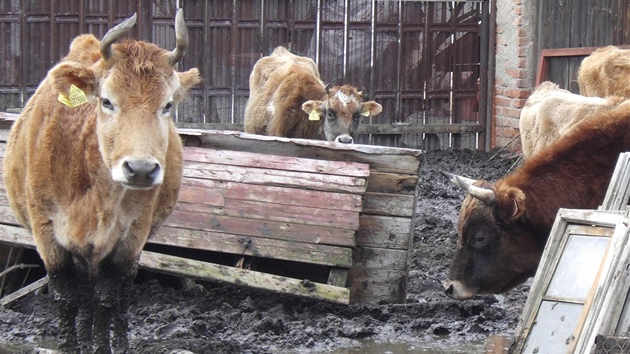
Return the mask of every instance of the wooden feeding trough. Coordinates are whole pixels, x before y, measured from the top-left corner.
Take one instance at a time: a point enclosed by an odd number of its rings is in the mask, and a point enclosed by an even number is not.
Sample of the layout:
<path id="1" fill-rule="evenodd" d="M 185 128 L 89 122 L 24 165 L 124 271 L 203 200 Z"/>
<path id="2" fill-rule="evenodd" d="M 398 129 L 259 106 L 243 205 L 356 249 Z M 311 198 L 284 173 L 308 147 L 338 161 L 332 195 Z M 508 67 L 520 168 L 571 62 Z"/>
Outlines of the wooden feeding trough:
<path id="1" fill-rule="evenodd" d="M 184 143 L 184 178 L 177 207 L 156 234 L 151 237 L 140 258 L 140 266 L 155 271 L 201 280 L 217 281 L 342 303 L 383 302 L 403 302 L 406 294 L 409 255 L 413 237 L 413 219 L 417 197 L 416 188 L 422 153 L 417 150 L 361 145 L 346 145 L 319 141 L 258 136 L 236 132 L 181 129 L 180 134 Z M 18 226 L 9 208 L 3 185 L 0 191 L 0 244 L 33 248 L 32 237 Z M 0 136 L 0 150 L 4 152 L 5 138 Z"/>

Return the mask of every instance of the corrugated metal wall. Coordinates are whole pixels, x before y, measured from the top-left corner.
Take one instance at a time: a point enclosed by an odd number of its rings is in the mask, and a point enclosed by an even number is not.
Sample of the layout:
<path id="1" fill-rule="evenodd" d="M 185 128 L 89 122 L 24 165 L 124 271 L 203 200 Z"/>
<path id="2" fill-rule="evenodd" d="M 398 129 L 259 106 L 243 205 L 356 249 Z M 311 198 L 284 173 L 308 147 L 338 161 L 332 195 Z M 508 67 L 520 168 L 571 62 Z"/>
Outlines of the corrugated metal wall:
<path id="1" fill-rule="evenodd" d="M 486 126 L 484 105 L 479 100 L 487 94 L 485 75 L 488 63 L 481 60 L 488 52 L 486 27 L 488 1 L 451 1 L 275 0 L 228 1 L 216 0 L 175 0 L 133 1 L 93 0 L 73 1 L 1 0 L 0 5 L 0 44 L 5 50 L 0 52 L 0 110 L 23 106 L 49 68 L 65 54 L 72 38 L 80 33 L 90 32 L 100 37 L 112 26 L 137 11 L 139 20 L 131 36 L 151 41 L 167 49 L 174 48 L 174 14 L 177 7 L 183 7 L 192 42 L 179 68 L 199 67 L 204 79 L 203 85 L 194 89 L 189 100 L 178 112 L 178 122 L 186 123 L 238 124 L 242 123 L 248 92 L 249 75 L 255 62 L 279 45 L 284 45 L 294 53 L 311 57 L 318 63 L 322 80 L 334 84 L 349 83 L 365 90 L 370 98 L 382 103 L 384 111 L 367 123 L 376 124 L 358 139 L 361 143 L 420 148 L 482 148 Z"/>

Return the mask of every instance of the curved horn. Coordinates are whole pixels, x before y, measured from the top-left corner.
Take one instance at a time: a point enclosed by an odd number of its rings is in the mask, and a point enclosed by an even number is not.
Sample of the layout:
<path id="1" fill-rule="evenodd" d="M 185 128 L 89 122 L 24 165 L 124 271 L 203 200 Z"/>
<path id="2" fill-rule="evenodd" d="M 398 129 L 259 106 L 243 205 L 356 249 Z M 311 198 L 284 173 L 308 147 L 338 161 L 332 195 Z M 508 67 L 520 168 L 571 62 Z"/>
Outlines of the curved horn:
<path id="1" fill-rule="evenodd" d="M 442 171 L 440 172 L 453 183 L 462 188 L 465 192 L 478 199 L 487 205 L 493 204 L 495 200 L 495 195 L 493 190 L 485 188 L 474 186 L 473 184 L 476 180 L 461 176 L 456 175 Z"/>
<path id="2" fill-rule="evenodd" d="M 472 185 L 476 180 L 461 176 L 460 176 L 443 171 L 440 171 L 449 181 L 457 185 L 461 188 L 465 188 L 465 187 L 459 184 L 457 178 L 464 182 L 468 185 Z"/>
<path id="3" fill-rule="evenodd" d="M 175 66 L 183 56 L 189 44 L 189 37 L 187 29 L 185 23 L 183 15 L 183 9 L 179 8 L 177 12 L 176 17 L 175 23 L 176 41 L 176 47 L 173 51 L 169 56 L 168 61 L 171 66 Z"/>
<path id="4" fill-rule="evenodd" d="M 110 58 L 112 53 L 111 49 L 111 45 L 123 35 L 129 31 L 136 23 L 137 14 L 135 12 L 134 15 L 129 18 L 116 26 L 112 28 L 106 33 L 101 41 L 101 53 L 104 59 L 106 60 Z"/>
<path id="5" fill-rule="evenodd" d="M 329 94 L 331 86 L 332 86 L 331 83 L 327 83 L 325 87 L 326 93 L 327 94 Z"/>
<path id="6" fill-rule="evenodd" d="M 493 190 L 472 185 L 467 185 L 467 188 L 463 188 L 467 193 L 474 197 L 478 199 L 482 202 L 487 205 L 491 205 L 495 203 L 496 198 Z M 461 183 L 465 183 L 461 179 Z M 459 177 L 456 178 L 459 180 Z"/>

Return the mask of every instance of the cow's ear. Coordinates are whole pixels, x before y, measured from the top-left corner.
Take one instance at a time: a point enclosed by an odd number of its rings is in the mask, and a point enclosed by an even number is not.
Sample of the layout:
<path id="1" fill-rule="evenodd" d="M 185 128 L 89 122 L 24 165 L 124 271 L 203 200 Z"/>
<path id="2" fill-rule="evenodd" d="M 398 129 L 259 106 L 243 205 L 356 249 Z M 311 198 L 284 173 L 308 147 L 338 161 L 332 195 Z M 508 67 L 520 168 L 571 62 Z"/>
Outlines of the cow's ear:
<path id="1" fill-rule="evenodd" d="M 525 211 L 525 199 L 526 197 L 523 191 L 518 188 L 512 187 L 497 192 L 499 207 L 503 215 L 509 220 L 513 220 L 517 219 L 521 217 Z"/>
<path id="2" fill-rule="evenodd" d="M 361 115 L 366 116 L 374 116 L 382 112 L 382 106 L 378 103 L 374 101 L 369 101 L 361 104 Z"/>
<path id="3" fill-rule="evenodd" d="M 185 72 L 179 72 L 177 73 L 179 77 L 180 81 L 180 86 L 175 94 L 174 100 L 178 102 L 182 100 L 193 86 L 201 82 L 201 78 L 199 72 L 199 71 L 196 67 Z"/>
<path id="4" fill-rule="evenodd" d="M 312 100 L 311 100 L 304 102 L 302 105 L 302 110 L 309 114 L 309 120 L 311 120 L 315 121 L 320 120 L 321 114 L 321 107 L 323 103 L 322 101 Z"/>
<path id="5" fill-rule="evenodd" d="M 72 85 L 73 85 L 80 89 L 87 96 L 94 96 L 98 80 L 94 71 L 90 68 L 80 63 L 70 61 L 61 63 L 54 67 L 50 72 L 53 86 L 55 90 L 67 96 Z"/>

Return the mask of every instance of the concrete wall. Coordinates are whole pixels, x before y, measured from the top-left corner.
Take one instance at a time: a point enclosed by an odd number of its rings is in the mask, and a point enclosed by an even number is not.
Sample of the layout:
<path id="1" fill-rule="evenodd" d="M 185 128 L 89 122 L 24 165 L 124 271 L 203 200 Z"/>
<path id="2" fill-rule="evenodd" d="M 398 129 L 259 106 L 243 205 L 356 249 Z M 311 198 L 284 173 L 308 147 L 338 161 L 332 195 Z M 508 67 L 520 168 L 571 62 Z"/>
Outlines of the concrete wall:
<path id="1" fill-rule="evenodd" d="M 494 93 L 493 130 L 493 147 L 510 145 L 510 148 L 520 150 L 520 139 L 516 138 L 518 133 L 520 110 L 531 93 L 535 84 L 537 61 L 535 37 L 536 29 L 537 1 L 527 0 L 497 0 L 496 56 L 496 64 Z"/>

